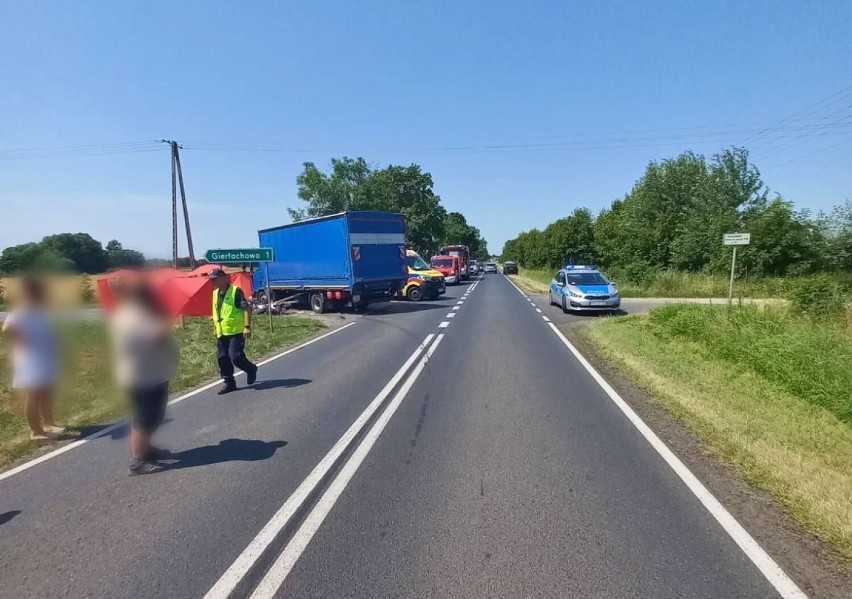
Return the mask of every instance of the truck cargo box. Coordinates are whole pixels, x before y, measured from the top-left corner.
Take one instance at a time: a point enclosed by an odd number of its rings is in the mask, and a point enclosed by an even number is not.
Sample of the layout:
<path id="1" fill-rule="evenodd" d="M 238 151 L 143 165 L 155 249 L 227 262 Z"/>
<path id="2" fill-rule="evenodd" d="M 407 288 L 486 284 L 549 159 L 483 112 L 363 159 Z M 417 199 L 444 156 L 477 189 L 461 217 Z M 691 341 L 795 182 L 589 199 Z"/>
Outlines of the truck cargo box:
<path id="1" fill-rule="evenodd" d="M 373 211 L 359 211 L 342 213 L 258 231 L 259 246 L 274 248 L 274 262 L 268 263 L 269 285 L 274 300 L 293 296 L 309 304 L 317 311 L 344 306 L 363 307 L 367 302 L 390 299 L 404 284 L 407 279 L 404 218 L 401 214 Z M 260 291 L 266 287 L 266 264 L 255 273 L 253 281 L 254 289 Z M 321 295 L 322 303 L 316 299 Z"/>

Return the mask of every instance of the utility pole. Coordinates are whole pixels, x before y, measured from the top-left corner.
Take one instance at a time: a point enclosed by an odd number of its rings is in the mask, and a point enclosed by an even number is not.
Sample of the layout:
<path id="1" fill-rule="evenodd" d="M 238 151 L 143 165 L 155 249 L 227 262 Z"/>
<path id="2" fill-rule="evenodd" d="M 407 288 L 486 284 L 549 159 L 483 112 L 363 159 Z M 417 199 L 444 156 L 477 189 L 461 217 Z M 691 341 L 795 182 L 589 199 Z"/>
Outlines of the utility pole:
<path id="1" fill-rule="evenodd" d="M 172 191 L 171 195 L 172 199 L 172 232 L 173 266 L 176 270 L 178 266 L 178 244 L 177 221 L 176 187 L 176 167 L 174 157 L 174 147 L 172 144 L 171 149 L 171 185 Z"/>
<path id="2" fill-rule="evenodd" d="M 178 268 L 178 235 L 177 212 L 177 186 L 179 181 L 182 206 L 186 230 L 190 263 L 190 268 L 195 268 L 196 264 L 192 239 L 188 209 L 179 155 L 179 146 L 176 141 L 164 139 L 160 142 L 169 144 L 171 151 L 172 198 L 172 230 L 173 268 Z"/>
<path id="3" fill-rule="evenodd" d="M 196 266 L 196 262 L 194 253 L 188 209 L 179 154 L 179 147 L 176 142 L 172 142 L 172 146 L 174 155 L 174 161 L 177 167 L 178 178 L 185 224 L 187 239 L 190 264 L 190 268 L 194 269 Z"/>

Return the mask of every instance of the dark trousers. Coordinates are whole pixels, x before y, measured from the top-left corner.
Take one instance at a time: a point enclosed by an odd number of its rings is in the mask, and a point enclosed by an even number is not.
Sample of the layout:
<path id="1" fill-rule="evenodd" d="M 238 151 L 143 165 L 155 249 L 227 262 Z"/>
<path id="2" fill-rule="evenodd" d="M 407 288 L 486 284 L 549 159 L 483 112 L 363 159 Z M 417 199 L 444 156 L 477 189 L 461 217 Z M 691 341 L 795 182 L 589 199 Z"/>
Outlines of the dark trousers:
<path id="1" fill-rule="evenodd" d="M 217 357 L 220 373 L 223 380 L 227 385 L 235 385 L 234 374 L 234 366 L 248 373 L 254 371 L 257 367 L 247 359 L 244 351 L 245 345 L 245 335 L 241 334 L 222 336 L 217 339 Z"/>
<path id="2" fill-rule="evenodd" d="M 144 387 L 132 387 L 128 389 L 132 408 L 132 426 L 139 431 L 150 434 L 156 431 L 162 423 L 164 418 L 169 394 L 169 382 L 167 381 L 156 385 Z"/>

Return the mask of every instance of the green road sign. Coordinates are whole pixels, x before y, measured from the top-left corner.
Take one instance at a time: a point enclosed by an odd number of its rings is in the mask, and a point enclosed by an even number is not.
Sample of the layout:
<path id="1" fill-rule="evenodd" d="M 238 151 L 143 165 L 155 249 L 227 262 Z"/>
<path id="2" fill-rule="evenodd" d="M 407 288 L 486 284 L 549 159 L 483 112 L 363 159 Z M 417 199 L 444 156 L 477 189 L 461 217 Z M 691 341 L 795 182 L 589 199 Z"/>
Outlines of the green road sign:
<path id="1" fill-rule="evenodd" d="M 240 249 L 216 249 L 208 250 L 205 254 L 205 259 L 211 263 L 236 263 L 267 262 L 274 261 L 274 253 L 273 248 L 242 248 Z"/>

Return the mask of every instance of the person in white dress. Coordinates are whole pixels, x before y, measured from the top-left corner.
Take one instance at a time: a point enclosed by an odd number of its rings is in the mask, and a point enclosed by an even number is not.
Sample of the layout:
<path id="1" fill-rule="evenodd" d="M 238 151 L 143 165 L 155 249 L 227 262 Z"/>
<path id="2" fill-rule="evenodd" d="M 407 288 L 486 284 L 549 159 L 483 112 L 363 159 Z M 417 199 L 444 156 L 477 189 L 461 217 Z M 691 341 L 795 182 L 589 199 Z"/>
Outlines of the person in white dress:
<path id="1" fill-rule="evenodd" d="M 31 439 L 42 441 L 64 432 L 64 428 L 56 426 L 53 415 L 53 399 L 55 386 L 59 373 L 59 365 L 57 341 L 54 325 L 47 311 L 47 292 L 44 284 L 39 278 L 25 277 L 22 282 L 22 295 L 20 304 L 6 317 L 1 331 L 12 339 L 13 387 L 24 395 L 26 416 L 31 432 Z"/>

